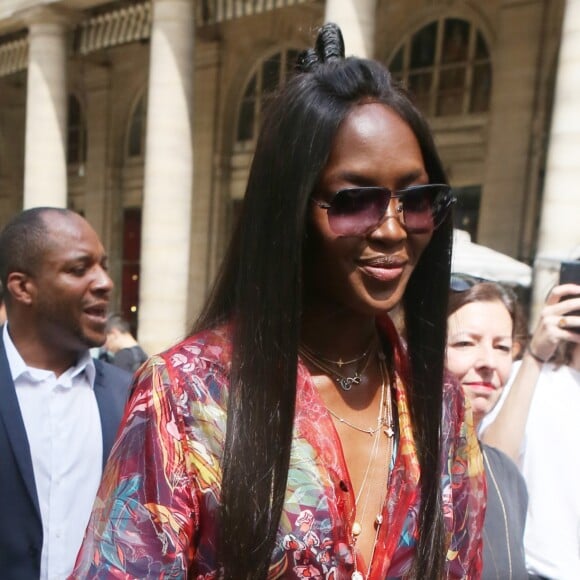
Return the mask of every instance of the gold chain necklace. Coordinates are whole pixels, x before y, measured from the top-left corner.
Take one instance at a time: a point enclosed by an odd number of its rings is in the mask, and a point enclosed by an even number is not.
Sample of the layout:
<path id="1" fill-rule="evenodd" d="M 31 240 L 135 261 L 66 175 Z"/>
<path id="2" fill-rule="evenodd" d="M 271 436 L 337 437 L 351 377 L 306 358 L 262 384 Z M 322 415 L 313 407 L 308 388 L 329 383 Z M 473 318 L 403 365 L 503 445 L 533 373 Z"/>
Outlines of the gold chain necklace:
<path id="1" fill-rule="evenodd" d="M 332 416 L 339 422 L 352 429 L 372 436 L 385 426 L 385 434 L 389 437 L 393 437 L 394 433 L 394 427 L 391 409 L 391 394 L 389 390 L 387 404 L 389 408 L 384 415 L 380 414 L 375 427 L 361 427 L 340 416 L 334 411 L 328 407 L 326 408 Z M 384 390 L 381 396 L 381 404 L 380 408 L 382 410 Z M 380 360 L 385 358 L 382 352 L 378 354 Z M 384 388 L 384 380 L 383 382 L 383 390 Z"/>
<path id="2" fill-rule="evenodd" d="M 372 350 L 371 346 L 364 354 L 366 357 L 366 361 L 361 369 L 356 369 L 354 375 L 346 376 L 339 371 L 332 368 L 326 363 L 304 347 L 302 344 L 299 348 L 299 354 L 306 360 L 323 371 L 339 385 L 343 391 L 350 391 L 353 385 L 357 385 L 361 383 L 361 378 L 366 370 L 372 358 L 370 355 Z M 365 360 L 361 356 L 360 361 Z"/>
<path id="3" fill-rule="evenodd" d="M 365 359 L 370 352 L 373 345 L 375 339 L 373 338 L 369 344 L 368 348 L 359 356 L 349 360 L 343 361 L 341 357 L 337 360 L 326 358 L 309 347 L 305 344 L 301 344 L 301 349 L 316 359 L 323 362 L 337 366 L 340 368 L 345 365 L 357 363 Z"/>
<path id="4" fill-rule="evenodd" d="M 393 417 L 392 396 L 390 382 L 386 388 L 386 401 L 384 395 L 388 377 L 384 355 L 379 356 L 379 367 L 381 371 L 382 383 L 382 387 L 381 400 L 377 424 L 384 424 L 389 426 L 384 432 L 388 436 L 387 445 L 387 453 L 388 461 L 386 479 L 388 481 L 392 459 L 393 447 L 393 437 L 394 433 L 393 426 Z M 380 437 L 375 437 L 370 454 L 369 462 L 367 466 L 361 487 L 355 499 L 355 511 L 363 490 L 366 485 L 371 465 L 376 459 L 379 447 Z M 376 528 L 374 542 L 368 566 L 371 567 L 373 561 L 379 534 L 383 520 L 382 510 L 384 506 L 384 502 L 382 500 L 380 509 L 375 518 L 375 526 Z M 351 533 L 351 550 L 355 553 L 357 539 L 362 531 L 362 527 L 360 523 L 355 520 L 352 526 Z M 351 576 L 351 580 L 365 580 L 365 576 L 358 570 L 356 554 L 354 554 L 354 570 Z M 362 513 L 361 521 L 364 521 L 371 490 L 367 490 Z M 386 402 L 383 409 L 383 401 Z"/>

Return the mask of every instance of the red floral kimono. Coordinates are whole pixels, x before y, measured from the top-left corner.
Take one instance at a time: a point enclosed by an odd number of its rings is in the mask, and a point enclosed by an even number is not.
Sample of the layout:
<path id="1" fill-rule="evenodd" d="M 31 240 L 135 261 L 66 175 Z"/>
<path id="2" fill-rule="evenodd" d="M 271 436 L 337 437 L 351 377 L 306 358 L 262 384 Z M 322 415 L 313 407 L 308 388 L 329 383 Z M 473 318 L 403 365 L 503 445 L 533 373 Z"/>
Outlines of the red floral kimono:
<path id="1" fill-rule="evenodd" d="M 228 379 L 231 357 L 231 328 L 226 326 L 190 337 L 161 355 L 152 357 L 136 378 L 135 390 L 106 469 L 72 578 L 177 578 L 210 579 L 219 578 L 216 561 L 216 529 L 220 500 L 221 460 L 225 437 Z M 295 423 L 285 502 L 268 578 L 350 579 L 353 569 L 353 554 L 348 542 L 354 515 L 354 497 L 338 434 L 305 366 L 299 361 Z M 467 421 L 461 388 L 451 383 L 444 385 L 441 488 L 448 547 L 446 569 L 447 578 L 479 578 L 481 570 L 481 538 L 485 501 L 485 488 L 481 456 L 471 421 Z M 382 330 L 394 344 L 397 373 L 395 393 L 399 430 L 397 452 L 383 511 L 383 519 L 368 579 L 404 578 L 412 564 L 418 533 L 417 518 L 420 504 L 419 469 L 410 421 L 405 387 L 402 381 L 404 356 L 392 324 L 381 320 Z"/>

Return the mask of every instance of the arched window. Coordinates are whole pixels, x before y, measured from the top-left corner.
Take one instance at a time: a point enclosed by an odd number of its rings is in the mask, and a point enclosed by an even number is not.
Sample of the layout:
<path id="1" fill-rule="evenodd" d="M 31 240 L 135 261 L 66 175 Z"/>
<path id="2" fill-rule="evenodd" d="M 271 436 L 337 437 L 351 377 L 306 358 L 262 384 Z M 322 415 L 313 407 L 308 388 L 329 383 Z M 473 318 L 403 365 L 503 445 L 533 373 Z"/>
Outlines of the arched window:
<path id="1" fill-rule="evenodd" d="M 392 74 L 406 85 L 413 94 L 418 105 L 425 114 L 433 117 L 486 112 L 489 108 L 492 78 L 491 62 L 487 45 L 480 31 L 468 21 L 455 18 L 442 18 L 423 27 L 404 42 L 396 52 L 389 65 Z"/>
<path id="2" fill-rule="evenodd" d="M 144 156 L 145 148 L 146 123 L 147 105 L 145 97 L 143 95 L 137 103 L 133 111 L 129 127 L 127 143 L 127 156 L 130 158 L 139 158 Z"/>
<path id="3" fill-rule="evenodd" d="M 238 114 L 236 142 L 241 143 L 253 142 L 257 135 L 261 113 L 268 95 L 287 79 L 293 68 L 300 50 L 290 49 L 278 52 L 260 61 L 246 86 Z"/>
<path id="4" fill-rule="evenodd" d="M 85 120 L 79 100 L 75 95 L 70 94 L 68 101 L 68 123 L 67 146 L 67 163 L 70 165 L 82 165 L 86 160 L 86 148 L 87 140 Z"/>

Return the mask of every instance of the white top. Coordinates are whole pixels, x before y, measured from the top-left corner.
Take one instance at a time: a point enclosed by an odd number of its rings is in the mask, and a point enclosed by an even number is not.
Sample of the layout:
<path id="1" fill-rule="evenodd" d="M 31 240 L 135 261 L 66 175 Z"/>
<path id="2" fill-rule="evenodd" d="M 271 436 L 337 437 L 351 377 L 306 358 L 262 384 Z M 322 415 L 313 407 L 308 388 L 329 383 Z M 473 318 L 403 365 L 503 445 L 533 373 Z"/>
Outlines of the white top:
<path id="1" fill-rule="evenodd" d="M 100 481 L 102 469 L 102 435 L 99 411 L 94 393 L 95 365 L 88 351 L 76 364 L 57 378 L 54 372 L 28 367 L 16 349 L 5 325 L 3 331 L 3 339 L 30 448 L 43 528 L 43 542 L 41 560 L 41 580 L 63 580 L 72 572 Z"/>
<path id="2" fill-rule="evenodd" d="M 529 502 L 524 539 L 528 572 L 559 580 L 580 580 L 580 373 L 567 366 L 555 370 L 553 365 L 545 363 L 538 379 L 528 417 L 520 456 L 519 465 L 528 488 Z M 482 431 L 492 422 L 503 402 L 511 384 L 511 379 L 492 414 L 484 419 L 481 426 Z M 516 363 L 512 380 L 520 364 Z"/>

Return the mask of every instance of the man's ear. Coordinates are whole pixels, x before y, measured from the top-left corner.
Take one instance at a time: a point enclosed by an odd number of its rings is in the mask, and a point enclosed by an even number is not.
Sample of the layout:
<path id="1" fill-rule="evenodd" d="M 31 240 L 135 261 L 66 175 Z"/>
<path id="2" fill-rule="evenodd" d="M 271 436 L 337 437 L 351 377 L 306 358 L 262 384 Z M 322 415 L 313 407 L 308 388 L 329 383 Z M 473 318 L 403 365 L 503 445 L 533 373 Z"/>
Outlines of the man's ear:
<path id="1" fill-rule="evenodd" d="M 21 272 L 11 272 L 7 278 L 7 290 L 10 294 L 13 301 L 26 305 L 31 305 L 35 294 L 35 286 L 33 281 L 28 274 Z"/>

